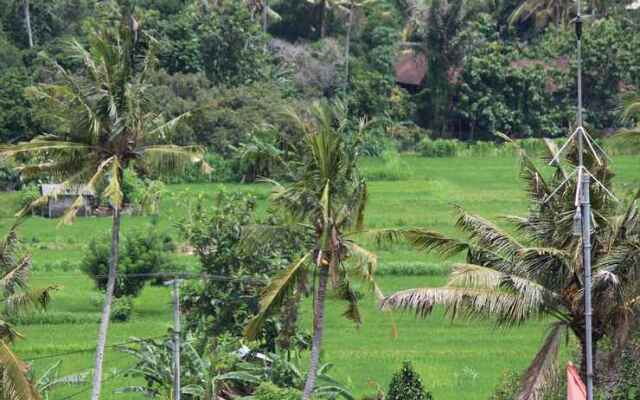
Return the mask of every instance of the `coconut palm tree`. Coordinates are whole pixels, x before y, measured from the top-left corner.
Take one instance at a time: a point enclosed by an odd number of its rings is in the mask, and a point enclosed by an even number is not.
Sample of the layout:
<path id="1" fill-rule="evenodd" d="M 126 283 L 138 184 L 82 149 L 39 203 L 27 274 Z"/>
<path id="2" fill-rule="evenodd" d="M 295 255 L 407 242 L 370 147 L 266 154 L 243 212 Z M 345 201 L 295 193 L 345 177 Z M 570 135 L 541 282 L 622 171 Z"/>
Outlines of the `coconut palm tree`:
<path id="1" fill-rule="evenodd" d="M 12 351 L 6 342 L 0 339 L 0 399 L 5 400 L 40 400 L 41 398 L 34 385 L 28 378 L 29 367 L 21 360 Z"/>
<path id="2" fill-rule="evenodd" d="M 139 170 L 179 170 L 189 163 L 201 161 L 201 149 L 162 144 L 164 139 L 185 115 L 166 121 L 162 115 L 151 113 L 147 97 L 147 79 L 155 64 L 154 40 L 140 31 L 138 23 L 128 8 L 119 8 L 111 3 L 113 8 L 111 19 L 89 34 L 89 49 L 74 40 L 69 50 L 83 66 L 82 75 L 76 75 L 59 65 L 55 65 L 61 84 L 40 84 L 30 90 L 32 97 L 50 107 L 58 128 L 56 133 L 40 136 L 30 142 L 0 146 L 0 155 L 11 156 L 27 153 L 39 155 L 45 161 L 37 165 L 27 165 L 22 168 L 23 173 L 47 173 L 51 176 L 64 180 L 64 187 L 81 184 L 95 191 L 101 181 L 105 183 L 104 195 L 108 198 L 113 209 L 111 254 L 104 306 L 98 335 L 92 399 L 99 399 L 103 359 L 118 262 L 118 251 L 123 194 L 121 189 L 124 170 L 133 165 Z M 84 203 L 80 196 L 66 212 L 62 222 L 70 223 Z M 40 205 L 48 199 L 44 196 L 30 206 Z"/>
<path id="3" fill-rule="evenodd" d="M 30 254 L 25 253 L 21 247 L 16 232 L 17 225 L 13 225 L 0 244 L 0 340 L 11 343 L 14 339 L 22 337 L 12 326 L 8 319 L 26 310 L 36 308 L 45 309 L 50 299 L 50 293 L 56 287 L 49 287 L 38 289 L 28 288 L 28 278 L 32 264 Z"/>
<path id="4" fill-rule="evenodd" d="M 318 372 L 324 327 L 325 300 L 329 289 L 333 289 L 337 297 L 346 300 L 349 305 L 344 315 L 357 323 L 361 323 L 356 294 L 349 280 L 350 276 L 357 275 L 371 284 L 378 294 L 373 277 L 376 261 L 375 256 L 356 244 L 346 233 L 354 227 L 357 231 L 362 227 L 368 187 L 359 176 L 356 164 L 357 152 L 353 150 L 356 146 L 347 146 L 344 139 L 347 127 L 344 120 L 337 118 L 336 110 L 325 103 L 315 103 L 311 109 L 311 117 L 308 121 L 291 111 L 287 114 L 298 130 L 304 134 L 304 146 L 297 162 L 302 166 L 299 174 L 286 186 L 277 185 L 272 198 L 275 204 L 293 213 L 299 221 L 307 222 L 309 234 L 313 237 L 314 246 L 308 249 L 286 270 L 274 279 L 264 292 L 259 313 L 248 325 L 245 332 L 249 338 L 255 338 L 267 317 L 279 311 L 288 297 L 305 291 L 306 283 L 311 280 L 315 289 L 314 302 L 313 333 L 310 366 L 303 393 L 303 399 L 309 399 L 314 389 Z M 364 130 L 364 121 L 360 126 L 360 131 Z"/>
<path id="5" fill-rule="evenodd" d="M 520 235 L 513 235 L 481 217 L 458 208 L 457 226 L 468 239 L 459 239 L 424 229 L 389 230 L 378 233 L 379 240 L 407 239 L 420 250 L 436 252 L 446 257 L 465 254 L 465 263 L 456 265 L 446 287 L 403 290 L 388 297 L 383 302 L 384 309 L 414 309 L 421 318 L 429 315 L 436 305 L 443 305 L 451 318 L 494 318 L 498 326 L 511 327 L 536 318 L 551 318 L 551 328 L 542 347 L 524 376 L 518 400 L 541 399 L 546 385 L 552 377 L 563 331 L 568 330 L 579 340 L 582 350 L 582 370 L 585 374 L 585 320 L 580 237 L 574 236 L 575 196 L 575 178 L 553 195 L 554 190 L 567 177 L 566 164 L 575 164 L 576 154 L 574 149 L 566 163 L 555 165 L 555 174 L 547 179 L 526 155 L 522 154 L 522 175 L 526 183 L 530 198 L 529 214 L 524 217 L 508 217 Z M 640 287 L 637 282 L 640 275 L 640 211 L 638 207 L 639 191 L 626 207 L 617 207 L 602 187 L 594 185 L 591 192 L 593 208 L 593 328 L 594 350 L 602 338 L 609 337 L 618 346 L 622 346 L 629 330 L 629 324 L 640 309 Z M 611 172 L 604 163 L 599 166 L 592 157 L 585 155 L 589 169 L 602 184 L 610 187 Z M 556 146 L 549 141 L 550 154 L 556 154 Z"/>
<path id="6" fill-rule="evenodd" d="M 32 308 L 46 308 L 53 286 L 41 289 L 30 289 L 27 282 L 31 264 L 31 257 L 23 251 L 19 243 L 15 224 L 0 243 L 0 383 L 0 400 L 31 400 L 40 399 L 38 392 L 28 377 L 29 367 L 14 354 L 9 345 L 14 339 L 22 337 L 6 319 Z"/>
<path id="7" fill-rule="evenodd" d="M 512 26 L 518 22 L 534 18 L 536 28 L 541 29 L 545 27 L 550 23 L 554 23 L 556 27 L 567 27 L 572 13 L 575 13 L 575 5 L 573 0 L 524 0 L 512 13 L 509 21 Z"/>

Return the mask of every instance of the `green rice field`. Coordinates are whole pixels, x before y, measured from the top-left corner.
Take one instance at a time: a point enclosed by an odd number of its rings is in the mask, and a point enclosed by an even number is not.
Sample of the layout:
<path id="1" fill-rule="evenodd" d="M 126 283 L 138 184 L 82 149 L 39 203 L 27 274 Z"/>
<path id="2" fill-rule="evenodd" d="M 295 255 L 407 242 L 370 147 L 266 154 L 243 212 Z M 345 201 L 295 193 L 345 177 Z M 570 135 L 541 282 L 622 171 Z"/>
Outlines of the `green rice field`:
<path id="1" fill-rule="evenodd" d="M 436 400 L 466 400 L 487 399 L 506 371 L 524 369 L 540 345 L 547 325 L 545 321 L 538 321 L 513 329 L 498 329 L 487 321 L 451 322 L 439 311 L 426 320 L 418 320 L 411 314 L 394 314 L 393 318 L 398 326 L 398 336 L 392 335 L 392 317 L 377 310 L 374 300 L 370 295 L 362 301 L 364 324 L 359 330 L 340 316 L 344 306 L 330 299 L 326 321 L 323 361 L 335 364 L 333 375 L 347 384 L 357 396 L 375 393 L 378 385 L 386 388 L 393 372 L 406 360 L 411 360 Z M 370 201 L 367 213 L 368 228 L 417 226 L 454 233 L 453 205 L 459 205 L 472 212 L 494 220 L 503 215 L 524 213 L 527 207 L 526 197 L 518 177 L 518 160 L 512 157 L 452 158 L 437 159 L 403 155 L 392 163 L 367 158 L 362 164 L 365 175 L 369 177 Z M 77 373 L 91 369 L 100 309 L 97 292 L 89 279 L 76 270 L 88 240 L 107 234 L 110 228 L 110 218 L 79 218 L 74 225 L 58 227 L 57 221 L 35 217 L 26 221 L 19 229 L 20 236 L 29 246 L 35 258 L 32 286 L 59 285 L 48 313 L 30 316 L 18 328 L 26 337 L 15 345 L 15 350 L 22 358 L 32 361 L 37 372 L 62 359 L 62 373 Z M 379 255 L 381 276 L 378 281 L 385 293 L 415 287 L 435 287 L 445 283 L 448 266 L 435 257 L 417 253 L 406 245 L 376 248 L 371 240 L 363 235 L 364 242 Z M 148 286 L 135 302 L 134 314 L 130 322 L 111 324 L 108 344 L 124 342 L 133 337 L 154 337 L 164 335 L 171 326 L 170 289 Z M 220 190 L 252 192 L 265 208 L 270 188 L 265 184 L 171 185 L 163 201 L 159 227 L 173 232 L 179 240 L 174 224 L 185 213 L 184 200 L 197 194 L 212 197 Z M 105 367 L 107 381 L 103 392 L 107 399 L 141 399 L 143 395 L 117 394 L 113 390 L 133 382 L 121 372 L 133 363 L 128 356 L 109 347 Z M 640 179 L 639 160 L 631 155 L 614 158 L 615 186 L 622 191 Z M 18 195 L 14 193 L 1 193 L 0 198 L 0 228 L 5 229 L 12 223 Z M 385 272 L 391 265 L 431 265 L 433 270 L 429 275 L 404 276 Z M 53 399 L 88 398 L 88 385 L 60 389 L 53 393 Z M 133 229 L 149 229 L 149 219 L 145 217 L 124 217 L 123 232 Z M 304 325 L 310 329 L 311 308 L 309 300 L 303 304 Z M 196 260 L 187 256 L 176 256 L 176 262 L 196 266 Z"/>

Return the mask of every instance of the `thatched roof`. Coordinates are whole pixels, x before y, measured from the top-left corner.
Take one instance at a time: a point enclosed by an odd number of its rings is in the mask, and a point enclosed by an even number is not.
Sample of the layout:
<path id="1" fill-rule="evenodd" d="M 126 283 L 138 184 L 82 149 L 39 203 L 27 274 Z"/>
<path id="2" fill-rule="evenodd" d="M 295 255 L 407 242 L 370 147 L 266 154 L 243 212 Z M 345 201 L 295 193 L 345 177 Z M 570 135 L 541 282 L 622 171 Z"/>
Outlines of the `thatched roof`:
<path id="1" fill-rule="evenodd" d="M 421 86 L 425 79 L 427 70 L 427 61 L 426 56 L 422 53 L 417 53 L 411 50 L 403 51 L 395 65 L 395 75 L 397 83 L 402 84 L 416 86 Z"/>
<path id="2" fill-rule="evenodd" d="M 66 187 L 62 184 L 41 184 L 41 194 L 48 196 L 76 196 L 80 195 L 87 196 L 95 196 L 95 191 L 85 185 L 71 185 Z"/>

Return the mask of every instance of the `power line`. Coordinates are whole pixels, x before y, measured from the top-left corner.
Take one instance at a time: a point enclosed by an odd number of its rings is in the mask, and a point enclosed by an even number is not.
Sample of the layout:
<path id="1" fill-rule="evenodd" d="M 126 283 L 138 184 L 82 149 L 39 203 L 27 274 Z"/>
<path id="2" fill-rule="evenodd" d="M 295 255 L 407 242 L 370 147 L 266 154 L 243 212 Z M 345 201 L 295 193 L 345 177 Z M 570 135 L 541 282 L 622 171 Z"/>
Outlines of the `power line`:
<path id="1" fill-rule="evenodd" d="M 121 369 L 121 370 L 115 372 L 115 373 L 104 379 L 102 379 L 101 383 L 105 383 L 120 375 L 129 371 L 133 366 L 134 365 L 130 365 L 129 367 Z M 62 398 L 62 399 L 59 400 L 68 400 L 74 398 L 83 394 L 89 391 L 92 387 L 91 385 L 87 385 L 85 388 L 72 394 Z"/>
<path id="2" fill-rule="evenodd" d="M 95 351 L 95 347 L 90 348 L 75 350 L 67 352 L 48 354 L 41 356 L 23 359 L 23 361 L 29 362 L 60 357 L 70 355 L 86 353 Z M 142 338 L 106 346 L 108 348 L 112 348 L 126 345 L 136 343 L 142 340 L 153 340 L 167 337 L 167 335 L 163 335 L 161 336 L 152 337 L 146 338 Z"/>
<path id="3" fill-rule="evenodd" d="M 160 278 L 164 277 L 169 278 L 190 279 L 194 280 L 199 279 L 217 281 L 241 282 L 268 283 L 270 279 L 251 277 L 234 277 L 195 272 L 171 271 L 166 272 L 142 273 L 118 273 L 117 276 L 124 277 L 152 277 Z M 48 274 L 40 276 L 32 276 L 31 279 L 43 279 L 59 277 L 60 278 L 72 277 L 77 276 L 90 277 L 89 275 L 79 272 L 72 272 L 70 273 Z M 108 278 L 108 275 L 94 275 L 93 278 Z"/>

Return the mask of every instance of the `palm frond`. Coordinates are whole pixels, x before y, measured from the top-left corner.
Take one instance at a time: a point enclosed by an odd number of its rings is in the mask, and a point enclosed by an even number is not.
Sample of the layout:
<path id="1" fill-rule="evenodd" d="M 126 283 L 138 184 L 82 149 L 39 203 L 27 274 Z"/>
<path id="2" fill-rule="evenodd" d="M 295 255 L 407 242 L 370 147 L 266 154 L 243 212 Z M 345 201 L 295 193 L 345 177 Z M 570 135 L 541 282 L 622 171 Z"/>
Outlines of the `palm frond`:
<path id="1" fill-rule="evenodd" d="M 472 239 L 477 242 L 479 246 L 497 254 L 502 254 L 508 257 L 512 257 L 520 251 L 523 247 L 515 238 L 498 228 L 490 222 L 481 217 L 465 212 L 462 208 L 458 208 L 459 216 L 457 222 L 458 227 L 469 234 Z"/>
<path id="2" fill-rule="evenodd" d="M 24 338 L 19 332 L 14 329 L 13 325 L 6 321 L 0 319 L 0 341 L 4 341 L 8 343 L 13 343 L 16 339 L 20 338 L 20 339 Z"/>
<path id="3" fill-rule="evenodd" d="M 204 153 L 204 149 L 199 146 L 156 145 L 154 146 L 148 146 L 141 149 L 142 159 L 143 163 L 156 171 L 165 173 L 170 172 L 182 171 L 188 166 L 192 164 L 203 163 L 203 170 L 211 171 L 211 167 L 205 162 L 203 157 Z"/>
<path id="4" fill-rule="evenodd" d="M 109 183 L 104 192 L 105 196 L 109 198 L 111 205 L 115 208 L 121 207 L 124 196 L 121 185 L 122 185 L 121 178 L 122 174 L 121 173 L 122 171 L 120 161 L 118 158 L 114 157 L 112 163 L 111 162 L 112 167 L 111 176 L 110 175 Z"/>
<path id="5" fill-rule="evenodd" d="M 547 336 L 543 345 L 525 374 L 522 381 L 521 388 L 517 396 L 517 400 L 543 400 L 545 392 L 554 381 L 558 370 L 557 365 L 563 325 L 562 323 L 555 323 Z"/>
<path id="6" fill-rule="evenodd" d="M 523 248 L 518 254 L 518 259 L 515 264 L 517 269 L 521 273 L 530 278 L 547 287 L 554 288 L 563 287 L 569 279 L 571 279 L 577 271 L 574 270 L 574 265 L 570 255 L 566 251 L 554 248 L 536 247 L 534 248 Z"/>
<path id="7" fill-rule="evenodd" d="M 399 292 L 387 297 L 382 303 L 382 310 L 392 309 L 401 310 L 413 309 L 419 317 L 427 317 L 436 305 L 444 306 L 447 313 L 452 319 L 494 318 L 499 325 L 517 325 L 535 317 L 542 315 L 544 309 L 540 304 L 528 302 L 530 299 L 519 294 L 491 289 L 458 288 L 453 287 L 445 287 L 441 288 L 428 288 L 412 289 Z"/>
<path id="8" fill-rule="evenodd" d="M 19 288 L 24 288 L 29 275 L 32 263 L 30 255 L 25 255 L 15 263 L 10 264 L 6 270 L 0 270 L 1 275 L 0 278 L 0 290 L 6 293 L 14 293 Z M 1 264 L 0 267 L 4 267 Z"/>
<path id="9" fill-rule="evenodd" d="M 449 287 L 481 289 L 498 289 L 507 275 L 499 271 L 489 268 L 477 265 L 469 264 L 455 264 L 447 285 Z"/>
<path id="10" fill-rule="evenodd" d="M 109 157 L 98 165 L 92 177 L 88 181 L 85 186 L 88 191 L 95 192 L 97 183 L 102 179 L 105 174 L 107 166 L 117 161 L 116 157 Z M 83 194 L 81 194 L 76 197 L 74 201 L 66 210 L 60 221 L 60 225 L 66 224 L 68 225 L 73 223 L 79 210 L 85 206 Z M 41 200 L 40 198 L 35 202 L 47 204 L 44 202 L 48 200 L 49 196 L 42 196 Z M 72 184 L 70 179 L 63 184 L 59 190 L 62 190 Z M 74 180 L 84 176 L 84 174 L 79 174 L 81 175 L 71 178 Z M 105 192 L 106 196 L 110 196 L 109 187 Z M 31 205 L 28 205 L 30 209 L 35 208 Z M 43 204 L 37 204 L 38 207 Z M 114 173 L 112 170 L 112 177 Z"/>
<path id="11" fill-rule="evenodd" d="M 57 290 L 57 286 L 49 286 L 49 287 L 33 289 L 23 291 L 15 293 L 7 297 L 4 301 L 7 313 L 13 315 L 35 308 L 46 309 L 51 299 L 51 292 Z"/>
<path id="12" fill-rule="evenodd" d="M 349 272 L 353 273 L 370 286 L 371 291 L 372 290 L 378 301 L 382 301 L 384 296 L 380 288 L 375 280 L 375 272 L 377 268 L 378 259 L 376 254 L 366 249 L 351 241 L 344 242 L 344 246 L 348 249 L 350 257 L 355 258 L 355 263 L 351 263 L 356 267 L 349 270 Z"/>
<path id="13" fill-rule="evenodd" d="M 548 196 L 552 193 L 553 189 L 549 187 L 542 174 L 540 171 L 530 158 L 525 156 L 520 158 L 521 165 L 520 172 L 520 176 L 524 181 L 528 188 L 529 195 L 532 201 L 541 202 L 546 201 Z"/>
<path id="14" fill-rule="evenodd" d="M 307 264 L 311 257 L 311 253 L 307 253 L 292 265 L 285 271 L 272 280 L 271 284 L 265 289 L 260 302 L 260 310 L 256 316 L 252 318 L 246 327 L 244 333 L 247 338 L 251 339 L 255 339 L 266 319 L 275 312 L 280 309 L 286 296 L 294 291 L 298 284 L 307 272 Z"/>
<path id="15" fill-rule="evenodd" d="M 179 123 L 183 120 L 191 116 L 191 112 L 187 112 L 180 115 L 168 121 L 164 122 L 157 123 L 155 128 L 151 129 L 147 132 L 147 135 L 156 136 L 165 139 L 170 133 L 174 132 Z"/>
<path id="16" fill-rule="evenodd" d="M 29 367 L 15 355 L 4 341 L 0 341 L 0 386 L 4 396 L 8 400 L 41 400 L 41 397 L 33 385 L 27 377 Z"/>
<path id="17" fill-rule="evenodd" d="M 468 242 L 448 237 L 442 234 L 437 232 L 419 228 L 402 228 L 398 229 L 387 229 L 372 231 L 376 242 L 379 246 L 385 243 L 397 243 L 401 241 L 405 241 L 409 243 L 419 250 L 427 252 L 434 251 L 446 258 L 450 257 L 469 250 L 470 246 Z"/>
<path id="18" fill-rule="evenodd" d="M 359 309 L 358 304 L 358 297 L 356 291 L 352 287 L 347 278 L 341 279 L 340 284 L 335 290 L 336 298 L 347 302 L 347 309 L 343 312 L 342 316 L 356 323 L 358 326 L 362 324 L 362 316 Z"/>
<path id="19" fill-rule="evenodd" d="M 36 138 L 29 142 L 24 142 L 13 145 L 0 145 L 0 156 L 11 157 L 19 154 L 44 152 L 53 150 L 62 151 L 86 151 L 90 149 L 90 147 L 81 143 L 62 141 L 50 136 L 43 136 Z"/>

